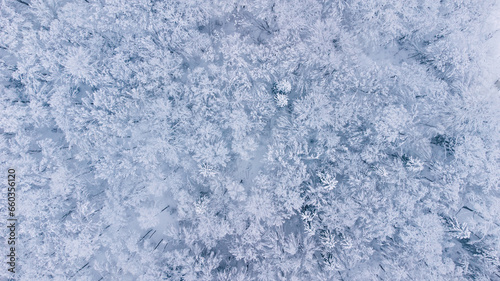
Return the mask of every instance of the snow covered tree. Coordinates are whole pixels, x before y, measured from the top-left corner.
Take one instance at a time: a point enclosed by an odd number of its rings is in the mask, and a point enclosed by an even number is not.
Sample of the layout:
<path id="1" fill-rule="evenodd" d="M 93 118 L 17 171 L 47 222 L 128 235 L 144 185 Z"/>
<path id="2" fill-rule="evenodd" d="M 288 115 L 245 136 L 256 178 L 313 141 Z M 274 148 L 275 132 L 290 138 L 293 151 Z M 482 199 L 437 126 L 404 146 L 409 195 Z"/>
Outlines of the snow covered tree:
<path id="1" fill-rule="evenodd" d="M 341 1 L 146 1 L 142 0 L 68 1 L 0 1 L 0 151 L 2 168 L 14 166 L 19 176 L 20 255 L 19 280 L 310 280 L 498 280 L 500 276 L 499 247 L 500 121 L 498 87 L 499 69 L 498 1 L 413 0 Z"/>

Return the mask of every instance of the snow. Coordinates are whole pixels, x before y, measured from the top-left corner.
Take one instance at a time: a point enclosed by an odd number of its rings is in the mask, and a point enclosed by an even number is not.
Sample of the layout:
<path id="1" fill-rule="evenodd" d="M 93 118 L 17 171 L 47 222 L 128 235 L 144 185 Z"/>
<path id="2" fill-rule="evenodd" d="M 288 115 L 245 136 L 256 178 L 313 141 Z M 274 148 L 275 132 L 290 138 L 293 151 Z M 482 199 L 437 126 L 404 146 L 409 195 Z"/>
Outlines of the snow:
<path id="1" fill-rule="evenodd" d="M 500 280 L 500 192 L 500 3 L 495 0 L 478 1 L 388 0 L 366 1 L 180 1 L 2 1 L 0 12 L 0 160 L 2 170 L 16 168 L 18 208 L 17 273 L 0 270 L 0 280 L 43 280 Z M 1 216 L 7 218 L 7 201 L 0 203 Z M 0 238 L 3 252 L 9 251 L 6 238 Z"/>

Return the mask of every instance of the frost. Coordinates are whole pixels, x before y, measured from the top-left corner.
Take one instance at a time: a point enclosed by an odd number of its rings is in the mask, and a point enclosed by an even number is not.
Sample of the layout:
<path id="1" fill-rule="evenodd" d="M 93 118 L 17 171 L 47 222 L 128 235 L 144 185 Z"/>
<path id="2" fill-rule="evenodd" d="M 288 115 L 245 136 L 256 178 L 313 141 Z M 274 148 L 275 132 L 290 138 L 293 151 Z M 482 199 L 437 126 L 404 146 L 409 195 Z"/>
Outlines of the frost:
<path id="1" fill-rule="evenodd" d="M 456 218 L 453 218 L 450 222 L 450 226 L 451 230 L 450 230 L 457 239 L 469 239 L 471 234 L 470 230 L 468 228 L 466 223 L 459 223 Z"/>
<path id="2" fill-rule="evenodd" d="M 281 80 L 277 85 L 277 89 L 281 92 L 285 94 L 287 94 L 291 91 L 292 87 L 290 82 L 287 80 Z"/>
<path id="3" fill-rule="evenodd" d="M 324 172 L 320 172 L 319 174 L 318 172 L 318 177 L 319 177 L 322 184 L 325 189 L 329 190 L 333 190 L 336 186 L 338 182 L 335 178 L 335 177 L 329 174 Z"/>
<path id="4" fill-rule="evenodd" d="M 288 98 L 286 94 L 277 94 L 275 98 L 276 102 L 278 107 L 284 107 L 288 105 Z"/>
<path id="5" fill-rule="evenodd" d="M 419 172 L 423 170 L 424 168 L 424 164 L 420 159 L 416 158 L 414 158 L 410 156 L 409 160 L 407 163 L 407 165 L 412 172 Z"/>
<path id="6" fill-rule="evenodd" d="M 230 196 L 233 200 L 242 201 L 246 199 L 246 195 L 245 190 L 242 184 L 238 183 L 233 181 L 228 184 L 226 188 Z"/>

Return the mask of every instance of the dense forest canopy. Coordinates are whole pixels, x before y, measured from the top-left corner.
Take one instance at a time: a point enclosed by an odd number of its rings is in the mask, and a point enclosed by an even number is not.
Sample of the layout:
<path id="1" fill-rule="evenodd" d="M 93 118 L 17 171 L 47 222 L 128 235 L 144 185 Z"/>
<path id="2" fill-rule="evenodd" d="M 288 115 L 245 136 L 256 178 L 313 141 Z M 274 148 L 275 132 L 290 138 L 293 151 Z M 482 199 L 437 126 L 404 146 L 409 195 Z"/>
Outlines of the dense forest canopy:
<path id="1" fill-rule="evenodd" d="M 0 0 L 0 153 L 1 169 L 16 168 L 19 188 L 19 280 L 469 280 L 500 280 L 500 81 L 500 2 L 495 0 L 372 0 L 180 1 L 136 0 Z M 1 271 L 2 278 L 12 276 L 5 270 Z M 6 215 L 6 205 L 2 203 L 0 210 Z"/>

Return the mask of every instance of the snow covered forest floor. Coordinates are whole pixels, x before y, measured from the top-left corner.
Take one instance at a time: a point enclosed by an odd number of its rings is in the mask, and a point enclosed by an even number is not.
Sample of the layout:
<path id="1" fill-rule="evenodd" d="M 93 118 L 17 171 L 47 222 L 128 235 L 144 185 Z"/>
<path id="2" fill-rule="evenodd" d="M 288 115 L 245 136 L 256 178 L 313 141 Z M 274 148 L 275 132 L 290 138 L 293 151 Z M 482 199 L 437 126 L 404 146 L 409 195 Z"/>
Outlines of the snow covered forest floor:
<path id="1" fill-rule="evenodd" d="M 500 88 L 500 2 L 496 0 L 340 0 L 174 1 L 144 0 L 0 0 L 0 172 L 16 169 L 19 222 L 17 246 L 18 266 L 15 275 L 1 267 L 0 278 L 22 280 L 229 280 L 500 280 Z M 0 251 L 7 253 L 6 230 L 3 226 Z M 7 200 L 0 202 L 2 222 L 7 219 Z M 2 182 L 2 195 L 7 185 Z"/>

